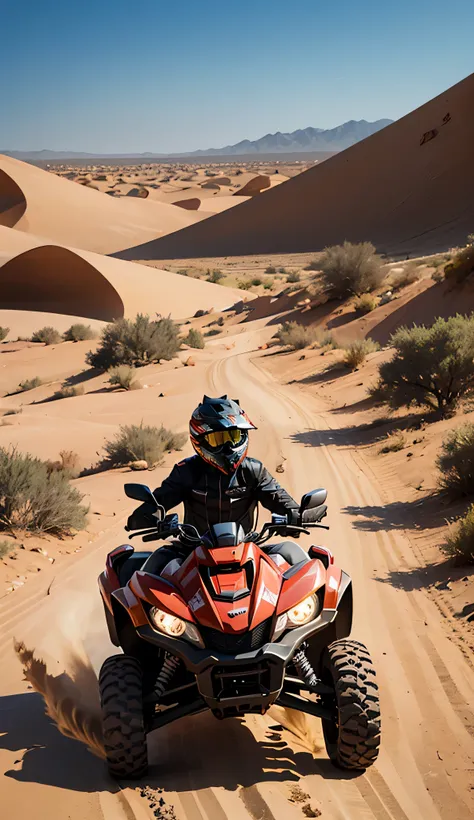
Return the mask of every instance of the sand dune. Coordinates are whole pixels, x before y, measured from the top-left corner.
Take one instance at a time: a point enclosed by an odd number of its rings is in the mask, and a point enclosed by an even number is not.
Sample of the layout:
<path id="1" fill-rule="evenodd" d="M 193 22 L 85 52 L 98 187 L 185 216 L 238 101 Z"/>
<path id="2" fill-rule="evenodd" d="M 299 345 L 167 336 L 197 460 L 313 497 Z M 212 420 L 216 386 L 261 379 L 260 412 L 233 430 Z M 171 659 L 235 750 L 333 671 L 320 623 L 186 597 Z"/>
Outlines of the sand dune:
<path id="1" fill-rule="evenodd" d="M 192 224 L 203 217 L 159 202 L 146 202 L 138 197 L 114 198 L 86 186 L 82 186 L 26 163 L 0 155 L 0 225 L 46 237 L 54 242 L 83 248 L 94 252 L 109 253 L 158 237 Z"/>
<path id="2" fill-rule="evenodd" d="M 170 315 L 176 318 L 184 318 L 194 314 L 197 309 L 223 309 L 246 296 L 245 292 L 189 278 L 167 271 L 126 262 L 86 251 L 47 244 L 38 239 L 11 229 L 0 227 L 0 247 L 4 248 L 3 255 L 4 264 L 0 269 L 0 303 L 4 309 L 39 311 L 107 320 L 124 316 L 133 316 L 139 313 Z"/>
<path id="3" fill-rule="evenodd" d="M 270 177 L 267 175 L 263 175 L 259 174 L 250 179 L 240 190 L 233 195 L 236 196 L 254 196 L 260 193 L 261 191 L 271 187 Z"/>
<path id="4" fill-rule="evenodd" d="M 372 240 L 380 251 L 390 254 L 411 255 L 435 252 L 464 242 L 474 224 L 474 165 L 472 161 L 472 146 L 474 142 L 474 73 L 463 81 L 387 128 L 290 180 L 283 186 L 277 186 L 237 208 L 165 238 L 123 251 L 119 256 L 125 259 L 182 258 L 305 251 L 318 251 L 326 245 L 348 241 Z"/>

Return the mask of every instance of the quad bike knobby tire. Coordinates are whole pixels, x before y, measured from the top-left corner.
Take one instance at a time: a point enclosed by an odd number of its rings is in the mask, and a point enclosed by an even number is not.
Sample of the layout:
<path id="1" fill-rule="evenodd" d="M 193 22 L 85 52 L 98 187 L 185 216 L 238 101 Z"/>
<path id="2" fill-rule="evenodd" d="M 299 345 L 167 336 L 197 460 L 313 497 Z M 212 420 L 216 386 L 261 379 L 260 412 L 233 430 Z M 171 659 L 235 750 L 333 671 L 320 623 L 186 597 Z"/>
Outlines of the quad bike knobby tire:
<path id="1" fill-rule="evenodd" d="M 133 657 L 125 655 L 116 655 L 107 659 L 102 666 L 99 677 L 99 684 L 102 712 L 104 745 L 109 773 L 116 778 L 138 778 L 146 773 L 148 766 L 147 746 L 143 710 L 142 671 L 139 661 Z"/>
<path id="2" fill-rule="evenodd" d="M 377 758 L 380 744 L 380 706 L 374 668 L 368 650 L 362 643 L 347 638 L 333 642 L 325 651 L 322 660 L 322 679 L 324 683 L 334 687 L 334 696 L 324 703 L 333 710 L 333 720 L 323 719 L 323 730 L 327 752 L 332 762 L 341 769 L 362 770 L 371 766 Z"/>

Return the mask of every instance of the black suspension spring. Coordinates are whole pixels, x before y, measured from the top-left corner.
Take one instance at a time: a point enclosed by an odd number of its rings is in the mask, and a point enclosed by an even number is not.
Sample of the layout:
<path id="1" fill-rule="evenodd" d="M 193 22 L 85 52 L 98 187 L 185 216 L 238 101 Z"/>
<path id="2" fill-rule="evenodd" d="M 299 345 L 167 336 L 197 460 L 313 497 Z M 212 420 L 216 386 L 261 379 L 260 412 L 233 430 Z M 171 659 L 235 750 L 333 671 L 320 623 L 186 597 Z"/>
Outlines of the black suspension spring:
<path id="1" fill-rule="evenodd" d="M 315 687 L 319 681 L 303 649 L 301 649 L 293 656 L 293 662 L 300 678 L 310 687 Z"/>
<path id="2" fill-rule="evenodd" d="M 158 702 L 165 693 L 177 669 L 182 662 L 175 655 L 167 654 L 164 662 L 159 674 L 158 674 L 154 689 Z"/>

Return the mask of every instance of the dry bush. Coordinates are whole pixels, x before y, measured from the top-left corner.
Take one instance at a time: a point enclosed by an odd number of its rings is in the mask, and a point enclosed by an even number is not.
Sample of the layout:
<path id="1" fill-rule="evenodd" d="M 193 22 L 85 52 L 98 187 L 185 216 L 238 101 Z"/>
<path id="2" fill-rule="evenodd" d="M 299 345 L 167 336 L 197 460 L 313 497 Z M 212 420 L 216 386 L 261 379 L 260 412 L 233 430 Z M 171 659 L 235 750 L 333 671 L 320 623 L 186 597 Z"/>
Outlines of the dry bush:
<path id="1" fill-rule="evenodd" d="M 450 527 L 445 540 L 441 547 L 442 551 L 448 556 L 454 558 L 457 564 L 474 564 L 474 505 L 471 505 L 463 518 L 455 525 Z"/>
<path id="2" fill-rule="evenodd" d="M 81 395 L 83 395 L 85 391 L 82 385 L 75 386 L 64 383 L 60 389 L 53 394 L 52 399 L 57 400 L 67 398 L 75 397 Z"/>
<path id="3" fill-rule="evenodd" d="M 217 270 L 213 270 L 212 272 L 208 270 L 208 281 L 212 283 L 218 284 L 221 280 L 225 278 L 225 274 L 221 272 L 223 271 Z"/>
<path id="4" fill-rule="evenodd" d="M 420 280 L 421 274 L 417 266 L 412 264 L 408 265 L 398 272 L 393 273 L 389 279 L 390 286 L 393 291 L 397 291 Z"/>
<path id="5" fill-rule="evenodd" d="M 304 269 L 306 271 L 320 271 L 321 269 L 320 261 L 316 260 L 312 260 Z"/>
<path id="6" fill-rule="evenodd" d="M 288 274 L 286 279 L 287 283 L 292 284 L 297 283 L 300 281 L 301 277 L 300 273 L 297 271 L 293 271 L 289 273 Z"/>
<path id="7" fill-rule="evenodd" d="M 446 280 L 455 282 L 456 284 L 460 284 L 466 280 L 474 271 L 474 234 L 468 237 L 468 245 L 457 252 L 452 260 L 446 264 L 444 271 Z"/>
<path id="8" fill-rule="evenodd" d="M 4 340 L 7 336 L 10 330 L 10 328 L 0 326 L 0 342 Z"/>
<path id="9" fill-rule="evenodd" d="M 194 328 L 190 328 L 190 329 L 186 337 L 183 339 L 184 343 L 193 348 L 198 349 L 203 349 L 205 346 L 205 341 L 203 336 L 201 332 Z"/>
<path id="10" fill-rule="evenodd" d="M 119 387 L 125 390 L 132 390 L 141 389 L 141 384 L 135 379 L 136 373 L 136 369 L 127 365 L 119 365 L 108 370 L 109 377 L 108 382 L 113 386 Z"/>
<path id="11" fill-rule="evenodd" d="M 284 322 L 278 330 L 276 335 L 281 345 L 289 347 L 294 350 L 303 349 L 317 340 L 317 332 L 315 328 L 311 326 L 305 326 L 301 325 L 296 322 Z"/>
<path id="12" fill-rule="evenodd" d="M 49 461 L 45 462 L 49 473 L 54 472 L 62 472 L 66 475 L 68 479 L 73 479 L 79 477 L 81 471 L 80 466 L 80 460 L 78 454 L 73 451 L 63 450 L 60 452 L 58 461 Z"/>
<path id="13" fill-rule="evenodd" d="M 276 268 L 273 266 L 267 266 L 266 270 L 265 268 L 265 273 L 270 275 L 274 275 L 276 272 Z"/>
<path id="14" fill-rule="evenodd" d="M 352 370 L 356 369 L 364 362 L 367 355 L 379 349 L 379 346 L 371 339 L 361 339 L 352 342 L 344 348 L 344 364 Z"/>
<path id="15" fill-rule="evenodd" d="M 87 509 L 81 505 L 83 495 L 76 489 L 71 487 L 66 473 L 62 471 L 49 471 L 46 463 L 28 454 L 21 454 L 14 448 L 0 448 L 0 528 L 11 531 L 22 530 L 39 533 L 48 533 L 60 536 L 70 535 L 72 530 L 81 530 L 86 523 Z"/>
<path id="16" fill-rule="evenodd" d="M 444 281 L 445 277 L 444 270 L 443 270 L 438 267 L 433 271 L 431 275 L 431 279 L 436 283 L 440 283 Z"/>
<path id="17" fill-rule="evenodd" d="M 326 248 L 319 263 L 319 267 L 322 272 L 322 281 L 326 292 L 330 298 L 342 299 L 353 295 L 358 296 L 373 290 L 380 285 L 384 277 L 384 273 L 382 269 L 382 261 L 376 253 L 374 246 L 369 242 L 354 244 L 347 241 L 342 245 L 333 246 Z"/>
<path id="18" fill-rule="evenodd" d="M 126 465 L 136 461 L 146 461 L 149 467 L 159 464 L 166 451 L 177 450 L 183 446 L 187 438 L 185 434 L 181 433 L 176 434 L 163 427 L 144 425 L 142 421 L 140 425 L 121 426 L 117 435 L 112 441 L 106 442 L 104 449 L 107 455 L 106 461 L 114 466 Z"/>
<path id="19" fill-rule="evenodd" d="M 379 381 L 373 391 L 373 395 L 386 402 L 394 409 L 416 405 L 437 408 L 443 416 L 453 411 L 460 399 L 474 391 L 474 318 L 458 315 L 445 320 L 439 317 L 431 327 L 417 326 L 410 328 L 402 327 L 391 336 L 390 344 L 396 349 L 393 358 L 379 366 Z"/>
<path id="20" fill-rule="evenodd" d="M 436 461 L 436 465 L 440 473 L 437 486 L 446 491 L 454 498 L 470 495 L 474 494 L 474 423 L 466 422 L 448 433 L 442 443 L 441 450 Z"/>
<path id="21" fill-rule="evenodd" d="M 165 318 L 154 321 L 147 316 L 138 314 L 134 321 L 122 318 L 107 325 L 102 331 L 100 343 L 96 351 L 90 351 L 86 356 L 87 363 L 92 367 L 102 370 L 107 370 L 119 364 L 126 364 L 134 366 L 141 366 L 162 360 L 171 360 L 176 354 L 180 346 L 179 329 L 170 318 Z"/>
<path id="22" fill-rule="evenodd" d="M 14 544 L 5 540 L 1 540 L 3 541 L 0 541 L 0 559 L 1 559 L 7 556 L 14 548 Z"/>
<path id="23" fill-rule="evenodd" d="M 334 336 L 328 329 L 324 331 L 318 331 L 316 334 L 315 345 L 323 349 L 323 350 L 338 349 L 339 345 Z"/>
<path id="24" fill-rule="evenodd" d="M 34 377 L 30 379 L 27 379 L 20 383 L 17 392 L 25 392 L 41 386 L 44 382 L 38 377 Z"/>
<path id="25" fill-rule="evenodd" d="M 74 323 L 63 335 L 64 341 L 69 341 L 76 342 L 90 340 L 97 338 L 97 334 L 93 330 L 90 325 L 87 325 L 79 323 Z"/>
<path id="26" fill-rule="evenodd" d="M 59 332 L 54 328 L 50 326 L 45 326 L 32 334 L 31 341 L 34 342 L 40 342 L 46 345 L 51 345 L 60 343 L 63 339 Z"/>
<path id="27" fill-rule="evenodd" d="M 386 440 L 379 450 L 379 453 L 385 454 L 391 452 L 397 452 L 401 450 L 405 447 L 406 443 L 406 437 L 402 431 L 395 431 L 395 432 L 387 434 Z"/>
<path id="28" fill-rule="evenodd" d="M 378 303 L 377 299 L 369 293 L 363 294 L 355 299 L 354 304 L 354 309 L 356 313 L 364 315 L 372 311 L 377 307 Z"/>

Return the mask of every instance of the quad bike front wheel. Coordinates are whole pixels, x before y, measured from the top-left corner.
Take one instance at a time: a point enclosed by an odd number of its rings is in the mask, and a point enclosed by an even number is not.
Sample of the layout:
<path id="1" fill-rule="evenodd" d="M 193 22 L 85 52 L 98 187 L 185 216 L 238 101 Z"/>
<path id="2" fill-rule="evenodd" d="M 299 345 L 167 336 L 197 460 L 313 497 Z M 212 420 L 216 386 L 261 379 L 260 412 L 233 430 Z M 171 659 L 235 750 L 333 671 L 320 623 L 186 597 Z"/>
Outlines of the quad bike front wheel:
<path id="1" fill-rule="evenodd" d="M 125 655 L 116 655 L 107 659 L 102 666 L 99 677 L 99 684 L 102 712 L 104 745 L 109 773 L 116 778 L 138 778 L 146 773 L 148 766 L 147 745 L 143 711 L 142 670 L 139 661 L 133 657 Z"/>
<path id="2" fill-rule="evenodd" d="M 322 660 L 322 681 L 334 688 L 333 698 L 328 698 L 325 704 L 331 709 L 333 716 L 331 720 L 323 719 L 322 723 L 326 749 L 331 760 L 337 767 L 353 770 L 364 770 L 374 763 L 378 755 L 381 734 L 379 697 L 374 668 L 368 650 L 362 643 L 347 638 L 333 642 L 325 651 Z"/>

